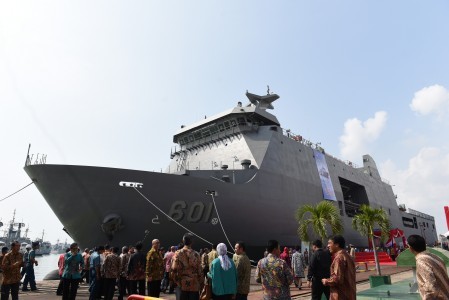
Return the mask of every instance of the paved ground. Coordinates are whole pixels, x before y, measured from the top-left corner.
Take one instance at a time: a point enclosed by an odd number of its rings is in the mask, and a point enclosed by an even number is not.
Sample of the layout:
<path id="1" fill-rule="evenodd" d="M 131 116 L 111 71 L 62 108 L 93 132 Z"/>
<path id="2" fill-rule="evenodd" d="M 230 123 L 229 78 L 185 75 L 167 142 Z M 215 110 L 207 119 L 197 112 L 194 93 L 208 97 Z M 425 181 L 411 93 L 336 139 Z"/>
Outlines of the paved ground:
<path id="1" fill-rule="evenodd" d="M 36 292 L 20 292 L 19 299 L 36 300 L 46 300 L 61 299 L 62 297 L 56 295 L 56 289 L 59 281 L 42 281 L 37 284 L 39 290 Z M 398 282 L 412 277 L 412 273 L 410 268 L 391 266 L 384 266 L 382 269 L 382 275 L 392 275 L 392 283 Z M 374 270 L 363 272 L 358 272 L 356 277 L 357 281 L 357 291 L 360 292 L 368 290 L 370 288 L 368 280 L 370 275 L 376 275 Z M 306 287 L 307 283 L 304 283 L 302 290 L 299 290 L 292 285 L 291 289 L 292 299 L 310 299 L 310 289 Z M 261 285 L 251 281 L 251 291 L 248 298 L 252 300 L 262 299 L 262 294 Z M 88 286 L 82 283 L 78 291 L 77 299 L 88 299 Z M 172 294 L 169 295 L 165 294 L 161 294 L 161 299 L 174 300 L 175 296 Z"/>

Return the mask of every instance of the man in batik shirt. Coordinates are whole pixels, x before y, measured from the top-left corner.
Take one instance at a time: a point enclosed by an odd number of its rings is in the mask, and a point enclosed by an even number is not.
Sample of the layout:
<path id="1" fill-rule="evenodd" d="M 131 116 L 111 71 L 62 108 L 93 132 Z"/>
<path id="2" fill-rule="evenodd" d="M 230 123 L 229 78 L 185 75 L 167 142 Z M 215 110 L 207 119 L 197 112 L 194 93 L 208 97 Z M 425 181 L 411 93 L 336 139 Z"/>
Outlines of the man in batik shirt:
<path id="1" fill-rule="evenodd" d="M 246 254 L 246 247 L 244 242 L 238 241 L 235 245 L 235 254 L 233 255 L 233 259 L 235 266 L 237 270 L 237 280 L 238 278 L 237 287 L 237 292 L 235 300 L 246 300 L 250 290 L 251 266 L 250 260 Z"/>
<path id="2" fill-rule="evenodd" d="M 216 250 L 217 244 L 213 243 L 215 244 L 212 244 L 212 250 L 207 254 L 208 258 L 208 262 L 209 268 L 210 270 L 211 265 L 213 260 L 218 257 L 218 254 Z"/>
<path id="3" fill-rule="evenodd" d="M 280 252 L 279 242 L 275 240 L 269 240 L 267 246 L 268 255 L 259 261 L 256 271 L 256 280 L 258 283 L 262 283 L 264 293 L 263 294 L 263 300 L 284 300 L 291 299 L 290 291 L 289 287 L 292 283 L 294 278 L 292 271 L 285 261 L 279 258 Z"/>
<path id="4" fill-rule="evenodd" d="M 11 251 L 4 256 L 2 261 L 1 268 L 3 271 L 4 278 L 3 283 L 1 289 L 1 299 L 9 299 L 10 292 L 13 300 L 18 299 L 19 287 L 21 277 L 20 269 L 23 265 L 23 255 L 19 252 L 20 248 L 20 244 L 17 240 L 11 243 Z"/>
<path id="5" fill-rule="evenodd" d="M 419 292 L 423 300 L 435 299 L 440 299 L 449 300 L 449 280 L 444 263 L 439 257 L 426 251 L 426 244 L 424 238 L 418 235 L 410 235 L 407 240 L 411 252 L 415 255 L 416 261 L 416 273 Z"/>
<path id="6" fill-rule="evenodd" d="M 123 248 L 122 246 L 122 254 L 120 254 L 120 268 L 119 289 L 119 293 L 118 300 L 123 300 L 124 297 L 128 288 L 128 292 L 129 290 L 129 284 L 127 278 L 127 268 L 130 256 L 129 252 L 129 248 L 128 246 L 124 246 Z"/>
<path id="7" fill-rule="evenodd" d="M 208 258 L 209 250 L 208 248 L 204 248 L 204 251 L 202 255 L 201 256 L 201 264 L 204 276 L 207 276 L 207 274 L 209 270 L 209 260 Z"/>
<path id="8" fill-rule="evenodd" d="M 112 247 L 110 253 L 106 256 L 103 267 L 103 274 L 102 278 L 104 278 L 105 288 L 105 300 L 111 300 L 113 299 L 116 282 L 120 275 L 120 257 L 118 256 L 119 248 L 117 247 Z"/>
<path id="9" fill-rule="evenodd" d="M 160 242 L 157 238 L 152 241 L 152 247 L 147 254 L 146 259 L 146 266 L 147 288 L 149 296 L 159 298 L 161 289 L 161 282 L 163 277 L 164 267 L 163 258 L 159 250 L 160 246 Z"/>
<path id="10" fill-rule="evenodd" d="M 146 256 L 142 250 L 143 246 L 142 242 L 136 242 L 134 253 L 130 257 L 127 270 L 128 278 L 132 294 L 145 295 L 145 280 L 146 276 L 145 272 L 146 264 Z"/>
<path id="11" fill-rule="evenodd" d="M 337 235 L 330 238 L 328 242 L 328 247 L 331 254 L 335 255 L 334 259 L 331 265 L 331 269 L 330 278 L 326 279 L 327 278 L 322 279 L 323 286 L 330 286 L 330 300 L 340 300 L 338 299 L 352 300 L 356 300 L 356 287 L 355 266 L 354 261 L 346 251 L 345 248 L 345 240 L 343 236 Z"/>
<path id="12" fill-rule="evenodd" d="M 183 241 L 184 247 L 176 252 L 173 258 L 172 269 L 172 276 L 180 291 L 180 300 L 199 299 L 199 290 L 204 280 L 201 267 L 201 262 L 199 254 L 192 249 L 193 237 L 190 233 L 186 233 L 183 237 Z"/>

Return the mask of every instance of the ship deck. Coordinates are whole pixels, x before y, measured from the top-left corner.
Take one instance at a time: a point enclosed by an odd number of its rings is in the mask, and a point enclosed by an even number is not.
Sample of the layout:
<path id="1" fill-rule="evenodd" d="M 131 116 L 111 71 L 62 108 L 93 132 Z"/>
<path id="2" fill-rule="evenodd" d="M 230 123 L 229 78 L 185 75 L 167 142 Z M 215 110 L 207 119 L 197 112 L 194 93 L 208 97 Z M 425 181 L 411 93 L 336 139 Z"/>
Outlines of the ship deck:
<path id="1" fill-rule="evenodd" d="M 357 299 L 382 299 L 387 297 L 387 291 L 390 291 L 389 299 L 420 299 L 418 294 L 412 295 L 408 293 L 408 284 L 411 280 L 412 276 L 411 268 L 407 267 L 401 267 L 386 265 L 382 267 L 382 275 L 391 275 L 392 285 L 387 285 L 371 288 L 369 284 L 369 275 L 375 275 L 376 271 L 371 269 L 367 271 L 357 272 L 356 276 L 357 284 Z M 35 300 L 44 300 L 61 299 L 61 296 L 56 296 L 56 290 L 59 280 L 47 280 L 37 282 L 38 292 L 19 292 L 20 299 Z M 291 285 L 291 291 L 292 299 L 310 299 L 310 288 L 306 288 L 306 283 L 303 283 L 303 289 L 299 290 L 293 285 Z M 256 283 L 252 275 L 251 290 L 248 299 L 254 300 L 258 299 L 262 299 L 262 292 L 261 285 Z M 77 299 L 89 299 L 88 284 L 81 284 L 77 295 Z M 161 293 L 160 299 L 165 299 L 172 300 L 176 299 L 174 294 L 165 294 Z"/>

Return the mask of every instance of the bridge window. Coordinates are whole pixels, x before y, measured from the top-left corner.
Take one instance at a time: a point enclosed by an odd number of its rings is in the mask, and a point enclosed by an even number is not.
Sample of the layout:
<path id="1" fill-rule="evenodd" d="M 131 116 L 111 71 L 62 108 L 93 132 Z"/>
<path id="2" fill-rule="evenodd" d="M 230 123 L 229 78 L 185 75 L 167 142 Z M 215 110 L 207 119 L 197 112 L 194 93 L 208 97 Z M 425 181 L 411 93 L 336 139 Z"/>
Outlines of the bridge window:
<path id="1" fill-rule="evenodd" d="M 241 117 L 236 119 L 238 120 L 237 121 L 239 125 L 246 125 L 245 119 Z"/>
<path id="2" fill-rule="evenodd" d="M 218 129 L 216 125 L 212 125 L 211 127 L 210 125 L 210 130 L 211 134 L 213 134 L 217 133 Z"/>
<path id="3" fill-rule="evenodd" d="M 209 128 L 204 128 L 206 129 L 202 129 L 202 135 L 203 137 L 207 137 L 211 135 L 210 134 Z"/>
<path id="4" fill-rule="evenodd" d="M 197 140 L 201 139 L 201 132 L 200 131 L 196 131 L 193 133 L 194 135 L 195 140 Z"/>

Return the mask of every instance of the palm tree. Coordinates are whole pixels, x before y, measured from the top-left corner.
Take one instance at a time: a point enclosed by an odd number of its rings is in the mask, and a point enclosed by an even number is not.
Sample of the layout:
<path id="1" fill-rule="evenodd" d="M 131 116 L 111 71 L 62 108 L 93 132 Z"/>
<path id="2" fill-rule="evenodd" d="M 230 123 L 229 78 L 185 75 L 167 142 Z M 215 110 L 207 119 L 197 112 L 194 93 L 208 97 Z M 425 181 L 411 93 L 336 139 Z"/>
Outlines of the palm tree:
<path id="1" fill-rule="evenodd" d="M 340 217 L 339 210 L 331 201 L 322 201 L 315 206 L 313 205 L 305 205 L 298 208 L 296 212 L 296 218 L 299 224 L 298 231 L 299 238 L 304 241 L 311 241 L 308 233 L 309 229 L 310 225 L 314 233 L 324 241 L 329 236 L 326 229 L 330 228 L 333 234 L 339 234 L 343 232 L 344 228 Z"/>
<path id="2" fill-rule="evenodd" d="M 387 214 L 382 208 L 376 209 L 364 204 L 359 209 L 357 214 L 353 217 L 352 226 L 355 230 L 359 232 L 363 236 L 367 236 L 370 240 L 373 246 L 376 267 L 377 273 L 380 277 L 381 272 L 376 249 L 374 242 L 374 235 L 373 230 L 376 223 L 381 229 L 381 239 L 382 241 L 389 236 L 390 227 L 390 223 Z"/>

